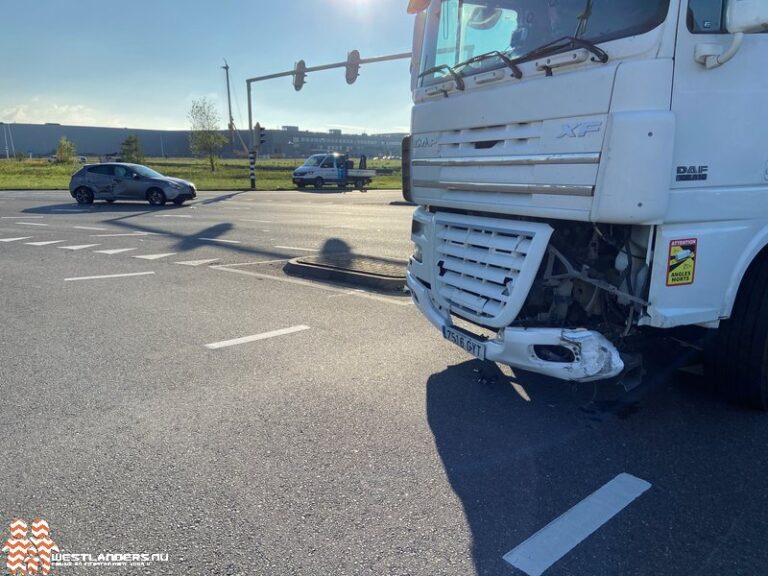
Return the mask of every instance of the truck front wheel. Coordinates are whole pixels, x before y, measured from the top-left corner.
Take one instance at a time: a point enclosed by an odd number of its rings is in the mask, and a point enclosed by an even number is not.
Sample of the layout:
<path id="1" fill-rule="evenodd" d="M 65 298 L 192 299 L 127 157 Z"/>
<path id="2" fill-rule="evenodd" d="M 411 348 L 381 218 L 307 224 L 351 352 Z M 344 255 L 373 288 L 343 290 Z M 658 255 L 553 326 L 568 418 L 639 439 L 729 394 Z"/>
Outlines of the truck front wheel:
<path id="1" fill-rule="evenodd" d="M 750 267 L 741 284 L 730 319 L 721 322 L 715 342 L 715 350 L 713 351 L 711 373 L 715 380 L 715 386 L 732 401 L 761 410 L 768 410 L 768 255 L 764 254 Z"/>

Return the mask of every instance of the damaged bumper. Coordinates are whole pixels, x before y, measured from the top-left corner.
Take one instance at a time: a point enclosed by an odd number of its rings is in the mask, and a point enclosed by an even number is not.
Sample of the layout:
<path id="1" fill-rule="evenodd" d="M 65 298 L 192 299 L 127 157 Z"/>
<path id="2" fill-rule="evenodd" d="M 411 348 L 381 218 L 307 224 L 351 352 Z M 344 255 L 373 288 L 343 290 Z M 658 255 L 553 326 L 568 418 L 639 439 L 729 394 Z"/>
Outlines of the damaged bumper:
<path id="1" fill-rule="evenodd" d="M 624 370 L 624 363 L 614 345 L 598 332 L 577 329 L 537 328 L 529 329 L 508 327 L 500 330 L 496 339 L 488 340 L 478 338 L 473 341 L 473 346 L 482 348 L 485 359 L 529 371 L 568 381 L 589 382 L 610 378 L 618 375 Z M 431 323 L 445 334 L 445 328 L 454 326 L 450 316 L 443 313 L 433 304 L 427 288 L 409 271 L 407 275 L 407 282 L 415 304 Z M 566 351 L 568 360 L 552 360 L 544 358 L 542 351 L 553 348 Z"/>

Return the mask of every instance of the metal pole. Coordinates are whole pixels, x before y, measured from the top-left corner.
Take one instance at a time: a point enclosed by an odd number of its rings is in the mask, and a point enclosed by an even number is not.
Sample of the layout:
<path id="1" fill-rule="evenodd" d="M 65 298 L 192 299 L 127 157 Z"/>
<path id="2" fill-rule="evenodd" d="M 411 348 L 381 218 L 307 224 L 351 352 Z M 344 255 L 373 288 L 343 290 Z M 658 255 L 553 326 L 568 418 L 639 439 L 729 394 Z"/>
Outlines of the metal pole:
<path id="1" fill-rule="evenodd" d="M 9 150 L 8 139 L 7 128 L 5 124 L 3 124 L 3 129 L 5 140 L 5 147 L 6 159 L 10 159 Z"/>
<path id="2" fill-rule="evenodd" d="M 251 82 L 249 79 L 247 83 L 248 117 L 249 121 L 249 131 L 251 135 L 251 149 L 249 154 L 250 184 L 251 190 L 256 190 L 255 159 L 255 147 L 256 149 L 254 130 L 252 107 L 252 91 Z"/>
<path id="3" fill-rule="evenodd" d="M 229 73 L 230 67 L 225 59 L 225 64 L 222 68 L 225 70 L 226 76 L 227 91 L 228 101 L 228 110 L 229 126 L 231 141 L 233 148 L 235 144 L 234 131 L 234 120 L 232 114 L 231 96 L 230 85 L 230 80 Z"/>

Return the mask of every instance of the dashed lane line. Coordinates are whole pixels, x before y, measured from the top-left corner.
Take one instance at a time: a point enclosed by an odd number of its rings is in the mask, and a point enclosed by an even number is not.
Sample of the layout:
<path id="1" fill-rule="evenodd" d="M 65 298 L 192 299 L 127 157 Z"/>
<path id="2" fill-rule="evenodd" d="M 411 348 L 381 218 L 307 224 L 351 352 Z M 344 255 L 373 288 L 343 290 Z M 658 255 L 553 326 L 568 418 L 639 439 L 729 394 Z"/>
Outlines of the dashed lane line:
<path id="1" fill-rule="evenodd" d="M 48 224 L 33 222 L 15 222 L 15 225 L 35 226 L 42 227 L 46 227 L 49 225 Z"/>
<path id="2" fill-rule="evenodd" d="M 137 248 L 123 248 L 121 249 L 113 249 L 94 251 L 94 253 L 112 255 L 119 254 L 135 250 L 137 250 Z"/>
<path id="3" fill-rule="evenodd" d="M 97 276 L 66 278 L 64 282 L 85 281 L 92 280 L 111 279 L 133 277 L 152 275 L 156 273 L 150 270 L 149 272 L 132 273 L 118 274 Z"/>
<path id="4" fill-rule="evenodd" d="M 200 266 L 213 263 L 219 261 L 218 257 L 213 259 L 199 260 L 186 261 L 174 262 L 176 264 L 194 267 Z"/>
<path id="5" fill-rule="evenodd" d="M 314 252 L 318 252 L 321 250 L 316 249 L 304 248 L 300 247 L 282 246 L 275 246 L 273 247 L 277 249 L 290 250 L 297 251 Z"/>
<path id="6" fill-rule="evenodd" d="M 154 261 L 152 260 L 157 260 L 168 257 L 176 255 L 176 253 L 163 253 L 161 254 L 155 254 L 145 255 L 133 256 L 133 258 Z"/>
<path id="7" fill-rule="evenodd" d="M 650 483 L 628 474 L 620 474 L 518 546 L 504 556 L 506 562 L 531 576 L 540 576 L 554 564 L 591 535 L 645 492 L 651 488 Z"/>
<path id="8" fill-rule="evenodd" d="M 0 217 L 0 219 L 26 220 L 31 219 L 41 219 L 45 217 L 43 216 L 18 215 L 20 216 L 8 216 Z"/>
<path id="9" fill-rule="evenodd" d="M 200 237 L 198 240 L 222 243 L 231 244 L 241 244 L 241 242 L 239 241 L 221 239 Z"/>
<path id="10" fill-rule="evenodd" d="M 213 350 L 263 340 L 286 335 L 292 334 L 310 329 L 310 326 L 301 325 L 273 331 L 265 333 L 208 344 L 205 345 L 206 348 Z"/>
<path id="11" fill-rule="evenodd" d="M 88 244 L 86 245 L 64 246 L 59 246 L 58 248 L 67 250 L 76 251 L 82 250 L 99 246 L 101 244 Z"/>
<path id="12" fill-rule="evenodd" d="M 97 227 L 81 226 L 74 226 L 73 229 L 91 231 L 105 231 L 108 229 L 104 228 Z"/>
<path id="13" fill-rule="evenodd" d="M 33 237 L 16 237 L 14 238 L 6 238 L 0 239 L 0 242 L 2 242 L 6 243 L 24 240 L 30 239 Z"/>
<path id="14" fill-rule="evenodd" d="M 53 241 L 31 242 L 24 243 L 28 245 L 41 247 L 66 242 L 66 240 L 57 240 Z"/>

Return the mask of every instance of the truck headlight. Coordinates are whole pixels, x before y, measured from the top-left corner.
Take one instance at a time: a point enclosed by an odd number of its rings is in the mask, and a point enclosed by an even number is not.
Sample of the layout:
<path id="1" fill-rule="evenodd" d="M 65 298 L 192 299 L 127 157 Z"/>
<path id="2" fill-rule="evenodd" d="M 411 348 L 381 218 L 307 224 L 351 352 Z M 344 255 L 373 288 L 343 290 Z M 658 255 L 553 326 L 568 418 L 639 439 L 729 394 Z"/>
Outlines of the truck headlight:
<path id="1" fill-rule="evenodd" d="M 423 254 L 422 249 L 420 244 L 416 243 L 414 243 L 414 250 L 412 256 L 412 258 L 416 261 L 420 263 L 423 263 Z"/>

